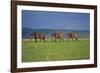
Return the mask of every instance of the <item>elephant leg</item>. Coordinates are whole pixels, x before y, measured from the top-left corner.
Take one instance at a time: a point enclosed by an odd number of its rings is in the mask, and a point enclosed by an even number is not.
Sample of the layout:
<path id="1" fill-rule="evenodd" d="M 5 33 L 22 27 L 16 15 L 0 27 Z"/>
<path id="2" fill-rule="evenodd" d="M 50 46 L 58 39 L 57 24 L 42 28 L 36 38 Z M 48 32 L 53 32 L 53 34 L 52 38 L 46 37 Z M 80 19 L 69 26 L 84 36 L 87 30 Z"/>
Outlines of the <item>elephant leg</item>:
<path id="1" fill-rule="evenodd" d="M 55 36 L 55 41 L 56 43 L 57 39 Z"/>

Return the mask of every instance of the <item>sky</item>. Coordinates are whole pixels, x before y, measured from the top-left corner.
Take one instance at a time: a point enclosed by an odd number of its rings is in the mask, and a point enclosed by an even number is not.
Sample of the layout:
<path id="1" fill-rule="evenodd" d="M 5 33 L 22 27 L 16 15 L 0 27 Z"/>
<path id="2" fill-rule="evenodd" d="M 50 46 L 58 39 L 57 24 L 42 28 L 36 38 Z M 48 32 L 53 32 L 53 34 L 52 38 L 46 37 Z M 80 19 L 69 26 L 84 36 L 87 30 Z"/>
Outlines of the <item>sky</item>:
<path id="1" fill-rule="evenodd" d="M 41 11 L 27 10 L 22 10 L 22 28 L 26 28 L 37 29 L 59 29 L 74 30 L 89 30 L 90 26 L 90 14 L 88 13 L 82 13 L 68 12 L 55 12 L 51 11 L 53 12 L 49 11 Z"/>

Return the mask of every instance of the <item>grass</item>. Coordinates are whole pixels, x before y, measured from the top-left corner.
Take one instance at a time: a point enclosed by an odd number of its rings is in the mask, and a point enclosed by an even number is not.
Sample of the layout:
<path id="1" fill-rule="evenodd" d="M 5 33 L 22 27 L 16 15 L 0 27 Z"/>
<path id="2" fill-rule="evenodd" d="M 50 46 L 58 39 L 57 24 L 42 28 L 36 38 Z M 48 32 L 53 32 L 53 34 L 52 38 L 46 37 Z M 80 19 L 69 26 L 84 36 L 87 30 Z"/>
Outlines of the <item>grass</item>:
<path id="1" fill-rule="evenodd" d="M 64 41 L 56 41 L 58 42 L 51 41 L 49 40 L 45 42 L 41 41 L 42 42 L 38 41 L 39 42 L 35 43 L 34 40 L 33 41 L 25 40 L 22 41 L 22 62 L 31 62 L 46 61 L 54 61 L 69 60 L 76 60 L 89 59 L 89 53 L 90 55 L 89 50 L 89 41 L 88 39 L 82 40 L 80 39 L 79 41 L 75 41 L 67 40 L 63 42 Z"/>

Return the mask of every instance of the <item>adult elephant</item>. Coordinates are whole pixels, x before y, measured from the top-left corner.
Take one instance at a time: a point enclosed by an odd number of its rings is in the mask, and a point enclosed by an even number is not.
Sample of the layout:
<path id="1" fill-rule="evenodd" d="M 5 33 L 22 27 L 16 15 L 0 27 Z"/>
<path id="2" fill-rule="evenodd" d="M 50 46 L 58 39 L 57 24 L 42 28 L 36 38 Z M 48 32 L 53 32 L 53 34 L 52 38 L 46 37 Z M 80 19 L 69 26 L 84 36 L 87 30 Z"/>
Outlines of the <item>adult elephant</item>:
<path id="1" fill-rule="evenodd" d="M 64 41 L 64 34 L 60 32 L 55 32 L 51 34 L 52 40 L 54 39 L 56 43 L 57 39 Z"/>
<path id="2" fill-rule="evenodd" d="M 34 37 L 36 43 L 39 38 L 41 42 L 43 39 L 44 43 L 46 41 L 45 36 L 45 34 L 41 32 L 32 32 L 31 37 L 31 41 Z"/>
<path id="3" fill-rule="evenodd" d="M 70 40 L 79 40 L 79 37 L 78 33 L 74 32 L 71 32 L 67 33 L 67 39 Z"/>

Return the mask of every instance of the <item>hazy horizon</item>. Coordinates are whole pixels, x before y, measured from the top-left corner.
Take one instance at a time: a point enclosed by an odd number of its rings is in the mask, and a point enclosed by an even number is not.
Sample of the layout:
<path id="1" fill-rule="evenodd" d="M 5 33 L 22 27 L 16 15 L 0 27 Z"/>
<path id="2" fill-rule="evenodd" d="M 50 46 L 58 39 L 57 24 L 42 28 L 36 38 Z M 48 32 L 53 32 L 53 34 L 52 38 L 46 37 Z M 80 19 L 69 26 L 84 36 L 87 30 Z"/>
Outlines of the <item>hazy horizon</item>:
<path id="1" fill-rule="evenodd" d="M 40 29 L 34 28 L 30 28 L 24 27 L 21 29 L 27 29 L 38 30 L 74 30 L 85 31 L 89 31 L 91 30 L 86 30 L 74 29 L 53 29 L 41 28 Z"/>

